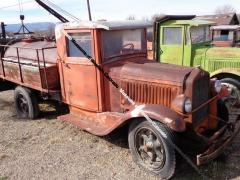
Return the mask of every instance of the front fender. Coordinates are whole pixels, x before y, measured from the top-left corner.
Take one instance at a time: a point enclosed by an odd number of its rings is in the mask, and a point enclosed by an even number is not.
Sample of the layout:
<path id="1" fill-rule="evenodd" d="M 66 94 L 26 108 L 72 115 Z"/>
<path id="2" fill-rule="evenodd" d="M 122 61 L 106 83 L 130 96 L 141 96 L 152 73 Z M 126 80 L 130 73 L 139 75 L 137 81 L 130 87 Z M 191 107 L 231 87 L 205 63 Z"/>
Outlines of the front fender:
<path id="1" fill-rule="evenodd" d="M 151 119 L 159 121 L 167 126 L 174 131 L 178 132 L 182 132 L 185 131 L 186 127 L 186 124 L 182 116 L 181 116 L 174 111 L 162 105 L 140 105 L 135 108 L 129 111 L 123 116 L 122 121 L 126 121 L 129 119 L 141 117 L 143 117 L 143 116 L 140 111 L 144 111 Z"/>
<path id="2" fill-rule="evenodd" d="M 240 76 L 240 68 L 222 68 L 224 69 L 220 69 L 211 73 L 210 74 L 211 77 L 216 77 L 221 74 L 230 74 L 238 76 Z"/>

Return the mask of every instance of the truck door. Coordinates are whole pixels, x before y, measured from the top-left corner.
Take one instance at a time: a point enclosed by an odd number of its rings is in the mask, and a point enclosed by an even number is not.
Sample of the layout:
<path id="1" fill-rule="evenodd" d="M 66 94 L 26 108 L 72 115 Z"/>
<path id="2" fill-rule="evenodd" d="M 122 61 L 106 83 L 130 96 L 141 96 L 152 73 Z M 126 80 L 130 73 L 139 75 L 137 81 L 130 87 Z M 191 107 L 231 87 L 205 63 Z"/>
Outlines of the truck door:
<path id="1" fill-rule="evenodd" d="M 98 94 L 97 73 L 96 69 L 93 65 L 74 45 L 74 44 L 65 37 L 63 41 L 66 45 L 63 51 L 65 51 L 64 56 L 61 61 L 60 71 L 61 79 L 62 96 L 65 102 L 71 106 L 87 110 L 94 111 L 98 111 L 99 108 L 98 103 Z M 94 57 L 94 36 L 93 38 L 94 33 L 91 31 L 82 30 L 82 31 L 76 30 L 78 31 L 67 31 L 69 35 L 75 38 L 81 47 L 86 50 L 88 54 Z"/>
<path id="2" fill-rule="evenodd" d="M 183 27 L 166 27 L 162 26 L 160 30 L 161 31 L 160 34 L 159 43 L 160 45 L 158 49 L 160 62 L 164 63 L 168 63 L 180 65 L 183 65 L 184 47 L 183 39 L 184 35 Z"/>

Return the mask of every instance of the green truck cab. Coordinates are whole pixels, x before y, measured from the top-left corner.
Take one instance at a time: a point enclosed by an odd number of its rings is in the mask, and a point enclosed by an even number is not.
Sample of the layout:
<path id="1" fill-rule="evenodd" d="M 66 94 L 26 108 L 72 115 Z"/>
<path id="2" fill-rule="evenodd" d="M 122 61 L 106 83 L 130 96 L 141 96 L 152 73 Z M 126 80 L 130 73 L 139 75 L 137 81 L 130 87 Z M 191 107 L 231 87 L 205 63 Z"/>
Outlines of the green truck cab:
<path id="1" fill-rule="evenodd" d="M 156 19 L 154 23 L 154 41 L 153 46 L 154 52 L 154 56 L 156 60 L 162 63 L 167 63 L 180 65 L 187 66 L 199 67 L 199 66 L 205 70 L 210 72 L 211 76 L 219 79 L 229 87 L 231 94 L 228 99 L 231 105 L 240 104 L 240 95 L 239 91 L 240 87 L 240 48 L 228 47 L 213 47 L 211 43 L 211 35 L 210 26 L 215 24 L 213 22 L 201 20 L 194 19 L 196 16 L 172 16 L 168 15 L 166 16 L 162 16 Z"/>

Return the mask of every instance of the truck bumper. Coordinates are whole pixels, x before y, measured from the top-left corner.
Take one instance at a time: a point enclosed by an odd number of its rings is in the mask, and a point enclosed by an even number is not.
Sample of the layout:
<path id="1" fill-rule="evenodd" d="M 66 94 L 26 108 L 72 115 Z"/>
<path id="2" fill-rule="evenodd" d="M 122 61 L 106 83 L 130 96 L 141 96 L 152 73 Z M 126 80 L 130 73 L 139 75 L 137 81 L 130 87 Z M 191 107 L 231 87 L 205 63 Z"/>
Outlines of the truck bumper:
<path id="1" fill-rule="evenodd" d="M 209 147 L 204 153 L 197 155 L 197 165 L 202 165 L 214 159 L 220 155 L 229 145 L 238 134 L 240 132 L 240 128 L 239 124 L 237 127 L 237 124 L 233 126 L 232 124 L 228 124 L 222 128 L 214 134 L 209 143 L 210 143 Z M 225 137 L 224 136 L 225 131 L 229 131 L 230 135 L 229 135 Z M 232 130 L 232 131 L 230 130 L 231 128 Z"/>

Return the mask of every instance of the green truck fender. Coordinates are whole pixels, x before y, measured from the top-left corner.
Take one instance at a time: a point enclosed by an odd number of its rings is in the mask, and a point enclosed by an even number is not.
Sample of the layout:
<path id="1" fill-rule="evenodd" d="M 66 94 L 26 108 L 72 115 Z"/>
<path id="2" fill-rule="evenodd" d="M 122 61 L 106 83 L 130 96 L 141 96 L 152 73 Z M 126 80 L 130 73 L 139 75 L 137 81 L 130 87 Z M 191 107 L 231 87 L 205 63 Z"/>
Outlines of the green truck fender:
<path id="1" fill-rule="evenodd" d="M 222 79 L 225 78 L 232 78 L 238 80 L 240 80 L 240 68 L 221 68 L 223 69 L 218 69 L 218 70 L 211 73 L 210 74 L 211 77 L 214 78 Z"/>

